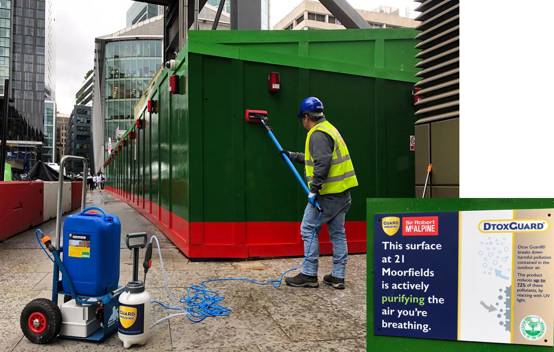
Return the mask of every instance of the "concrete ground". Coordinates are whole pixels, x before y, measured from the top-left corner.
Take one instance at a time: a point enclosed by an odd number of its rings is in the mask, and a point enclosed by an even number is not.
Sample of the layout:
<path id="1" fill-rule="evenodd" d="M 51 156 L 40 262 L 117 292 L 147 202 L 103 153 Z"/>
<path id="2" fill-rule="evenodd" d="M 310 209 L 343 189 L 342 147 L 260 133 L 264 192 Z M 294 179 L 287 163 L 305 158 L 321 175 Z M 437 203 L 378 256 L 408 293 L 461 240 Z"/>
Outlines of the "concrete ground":
<path id="1" fill-rule="evenodd" d="M 210 287 L 220 290 L 225 297 L 224 305 L 232 309 L 230 317 L 209 318 L 199 324 L 192 324 L 183 317 L 178 317 L 154 327 L 152 337 L 144 347 L 133 347 L 134 350 L 175 351 L 365 351 L 366 311 L 366 255 L 352 255 L 349 260 L 346 290 L 335 290 L 323 284 L 317 289 L 302 289 L 283 286 L 278 289 L 238 282 L 214 283 Z M 37 297 L 50 297 L 52 265 L 37 246 L 33 229 L 0 243 L 0 351 L 115 351 L 124 350 L 120 341 L 115 335 L 102 344 L 97 344 L 58 339 L 49 345 L 33 345 L 24 337 L 19 326 L 19 316 L 25 304 Z M 121 267 L 120 285 L 126 283 L 131 276 L 132 262 L 131 253 L 124 245 L 124 233 L 144 231 L 150 234 L 156 234 L 160 239 L 172 297 L 178 298 L 182 294 L 184 287 L 212 277 L 245 276 L 258 279 L 278 277 L 279 273 L 299 263 L 301 258 L 239 261 L 191 262 L 145 218 L 126 204 L 111 196 L 108 192 L 94 191 L 88 195 L 88 203 L 98 205 L 120 217 L 122 222 Z M 147 278 L 147 289 L 154 298 L 166 300 L 158 258 L 154 254 L 153 267 Z M 331 257 L 322 257 L 320 264 L 320 276 L 330 271 Z M 45 233 L 54 233 L 55 222 L 51 221 L 41 226 Z M 156 320 L 168 314 L 158 307 L 153 307 L 153 315 Z"/>

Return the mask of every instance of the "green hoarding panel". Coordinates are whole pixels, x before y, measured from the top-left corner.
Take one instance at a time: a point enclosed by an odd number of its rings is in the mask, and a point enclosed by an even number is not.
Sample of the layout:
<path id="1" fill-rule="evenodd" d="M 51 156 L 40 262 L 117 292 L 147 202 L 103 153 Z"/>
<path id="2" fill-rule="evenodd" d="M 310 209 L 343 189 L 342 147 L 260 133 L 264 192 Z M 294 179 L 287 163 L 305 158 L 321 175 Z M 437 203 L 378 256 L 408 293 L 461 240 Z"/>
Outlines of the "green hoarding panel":
<path id="1" fill-rule="evenodd" d="M 372 30 L 307 31 L 201 31 L 189 33 L 188 46 L 178 54 L 174 69 L 161 69 L 151 84 L 146 96 L 135 106 L 136 118 L 143 117 L 145 126 L 136 140 L 138 153 L 145 156 L 128 158 L 131 170 L 136 170 L 137 183 L 143 182 L 144 187 L 124 188 L 129 177 L 116 160 L 124 158 L 122 153 L 115 155 L 108 169 L 109 177 L 120 181 L 114 187 L 132 193 L 133 202 L 178 238 L 180 248 L 191 256 L 221 256 L 236 257 L 301 254 L 301 242 L 298 232 L 298 224 L 306 203 L 305 197 L 262 127 L 244 123 L 245 109 L 268 110 L 272 128 L 283 146 L 288 150 L 303 151 L 306 133 L 296 118 L 298 103 L 306 96 L 317 96 L 323 100 L 327 117 L 341 132 L 349 147 L 360 184 L 352 193 L 353 205 L 347 219 L 352 252 L 365 252 L 365 198 L 370 197 L 413 197 L 413 173 L 414 155 L 408 148 L 413 129 L 412 85 L 415 80 L 415 31 L 402 29 Z M 276 94 L 268 91 L 269 72 L 279 72 L 281 88 Z M 178 94 L 169 93 L 169 76 L 178 76 Z M 149 100 L 157 103 L 157 110 L 150 113 L 147 108 Z M 323 253 L 330 251 L 325 235 Z"/>
<path id="2" fill-rule="evenodd" d="M 376 214 L 462 211 L 475 210 L 530 209 L 543 209 L 554 208 L 554 199 L 529 199 L 525 198 L 517 199 L 500 198 L 496 199 L 435 199 L 399 198 L 375 198 L 366 200 L 367 226 L 367 351 L 398 352 L 528 352 L 550 351 L 554 350 L 552 347 L 503 344 L 456 341 L 448 341 L 385 336 L 375 336 L 373 332 L 374 326 L 374 297 L 373 293 L 374 281 L 374 251 L 373 242 L 374 237 L 373 220 Z"/>

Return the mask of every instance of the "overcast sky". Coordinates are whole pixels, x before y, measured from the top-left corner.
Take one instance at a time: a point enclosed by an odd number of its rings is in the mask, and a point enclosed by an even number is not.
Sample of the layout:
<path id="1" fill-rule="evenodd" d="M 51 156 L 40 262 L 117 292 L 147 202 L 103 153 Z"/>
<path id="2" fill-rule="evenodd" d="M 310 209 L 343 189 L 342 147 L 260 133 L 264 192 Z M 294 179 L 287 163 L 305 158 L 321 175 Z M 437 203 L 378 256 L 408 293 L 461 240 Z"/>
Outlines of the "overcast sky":
<path id="1" fill-rule="evenodd" d="M 125 27 L 126 21 L 126 11 L 132 5 L 132 0 L 54 0 L 54 7 L 55 22 L 54 27 L 56 59 L 56 98 L 58 111 L 68 114 L 72 110 L 75 94 L 83 82 L 84 75 L 88 70 L 93 68 L 94 62 L 94 38 L 114 32 Z M 414 0 L 350 0 L 351 5 L 357 8 L 370 10 L 382 5 L 392 6 L 400 8 L 401 15 L 405 15 L 406 7 L 415 8 Z M 276 23 L 303 0 L 270 0 L 270 18 L 271 25 Z"/>

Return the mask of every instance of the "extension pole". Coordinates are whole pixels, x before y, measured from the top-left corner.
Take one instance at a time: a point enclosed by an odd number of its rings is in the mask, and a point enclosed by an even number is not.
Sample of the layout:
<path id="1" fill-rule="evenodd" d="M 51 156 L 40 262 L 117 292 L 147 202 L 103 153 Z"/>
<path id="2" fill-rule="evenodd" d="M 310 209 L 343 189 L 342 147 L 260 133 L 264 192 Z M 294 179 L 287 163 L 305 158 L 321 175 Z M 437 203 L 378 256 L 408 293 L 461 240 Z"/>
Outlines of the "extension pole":
<path id="1" fill-rule="evenodd" d="M 275 145 L 282 157 L 285 162 L 294 175 L 306 194 L 309 194 L 310 192 L 304 180 L 297 170 L 288 156 L 283 152 L 284 150 L 278 141 L 265 119 L 262 118 L 261 121 L 271 139 Z M 319 211 L 323 211 L 317 202 L 316 203 L 316 207 Z"/>
<path id="2" fill-rule="evenodd" d="M 426 178 L 423 191 L 422 198 L 425 198 L 426 192 L 426 191 L 430 177 L 430 175 L 432 171 L 432 165 L 431 163 L 428 165 Z"/>

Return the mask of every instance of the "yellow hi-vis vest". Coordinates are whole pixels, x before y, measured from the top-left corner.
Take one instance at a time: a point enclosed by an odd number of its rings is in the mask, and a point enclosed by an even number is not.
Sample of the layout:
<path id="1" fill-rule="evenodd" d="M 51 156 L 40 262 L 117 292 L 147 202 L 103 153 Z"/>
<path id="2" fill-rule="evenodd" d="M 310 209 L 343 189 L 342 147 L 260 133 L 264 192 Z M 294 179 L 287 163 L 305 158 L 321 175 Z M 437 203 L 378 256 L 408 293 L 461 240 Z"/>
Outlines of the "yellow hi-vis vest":
<path id="1" fill-rule="evenodd" d="M 325 120 L 317 124 L 308 131 L 305 146 L 305 172 L 309 188 L 311 188 L 311 184 L 314 172 L 314 162 L 310 153 L 310 143 L 311 135 L 316 131 L 321 131 L 329 135 L 334 140 L 334 147 L 331 164 L 327 178 L 322 185 L 319 194 L 332 194 L 344 192 L 348 189 L 358 186 L 358 183 L 348 149 L 344 140 L 337 129 L 329 122 Z"/>

